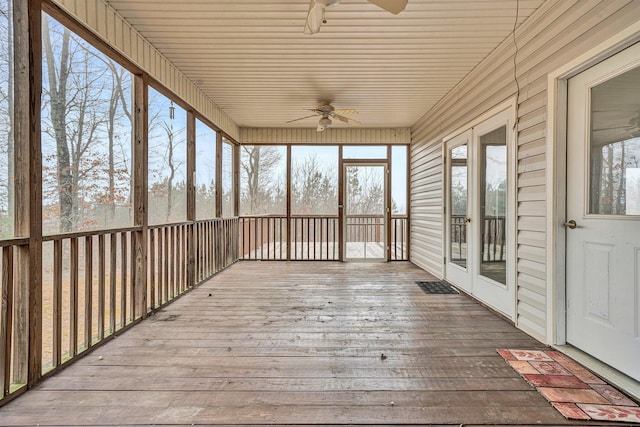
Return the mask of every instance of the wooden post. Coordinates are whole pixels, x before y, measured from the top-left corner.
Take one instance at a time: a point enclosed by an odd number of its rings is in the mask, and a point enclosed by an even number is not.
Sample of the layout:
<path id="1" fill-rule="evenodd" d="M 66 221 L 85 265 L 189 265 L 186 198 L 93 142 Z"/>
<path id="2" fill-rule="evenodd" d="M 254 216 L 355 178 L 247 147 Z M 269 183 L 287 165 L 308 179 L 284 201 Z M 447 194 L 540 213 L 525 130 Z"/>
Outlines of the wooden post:
<path id="1" fill-rule="evenodd" d="M 286 249 L 286 258 L 289 262 L 291 259 L 291 211 L 291 204 L 292 200 L 291 197 L 292 159 L 292 148 L 290 144 L 287 145 L 286 160 L 286 226 L 287 224 L 286 231 L 287 238 L 286 240 L 287 244 Z M 282 241 L 282 236 L 280 238 Z"/>
<path id="2" fill-rule="evenodd" d="M 148 88 L 147 75 L 135 75 L 134 80 L 134 101 L 135 105 L 134 138 L 133 178 L 134 198 L 134 225 L 141 228 L 131 234 L 134 242 L 135 255 L 132 259 L 136 260 L 131 270 L 132 278 L 132 285 L 135 289 L 134 293 L 135 299 L 135 312 L 130 313 L 132 320 L 138 317 L 146 318 L 147 312 L 147 244 L 148 222 Z"/>
<path id="3" fill-rule="evenodd" d="M 392 184 L 391 180 L 392 174 L 392 146 L 387 144 L 387 173 L 385 177 L 385 196 L 386 200 L 385 201 L 386 209 L 384 215 L 385 215 L 386 229 L 386 261 L 391 261 L 391 221 L 392 199 L 391 190 Z"/>
<path id="4" fill-rule="evenodd" d="M 403 243 L 406 251 L 406 259 L 410 261 L 410 243 L 411 221 L 411 155 L 410 144 L 406 148 L 406 157 L 407 161 L 406 170 L 407 171 L 406 176 L 407 181 L 406 192 L 406 239 Z"/>
<path id="5" fill-rule="evenodd" d="M 222 140 L 222 134 L 218 131 L 216 134 L 216 159 L 215 176 L 216 198 L 216 218 L 222 218 L 222 149 L 223 145 Z"/>
<path id="6" fill-rule="evenodd" d="M 233 193 L 233 212 L 231 216 L 239 216 L 240 210 L 240 146 L 237 144 L 232 144 L 232 149 L 233 181 L 232 185 Z"/>
<path id="7" fill-rule="evenodd" d="M 14 324 L 16 329 L 13 360 L 14 366 L 13 382 L 33 385 L 41 378 L 42 330 L 42 224 L 41 155 L 41 136 L 40 132 L 42 55 L 41 50 L 41 0 L 13 1 L 14 15 L 14 35 L 15 57 L 14 65 L 15 87 L 14 99 L 15 175 L 15 235 L 29 238 L 29 244 L 18 249 L 17 253 Z"/>
<path id="8" fill-rule="evenodd" d="M 187 139 L 187 174 L 186 178 L 187 188 L 187 196 L 186 200 L 187 210 L 187 221 L 192 222 L 186 228 L 186 257 L 187 261 L 186 282 L 186 289 L 195 285 L 195 256 L 194 227 L 193 223 L 196 219 L 196 182 L 195 178 L 196 170 L 196 120 L 194 112 L 190 110 L 187 113 L 186 137 Z"/>
<path id="9" fill-rule="evenodd" d="M 339 256 L 340 261 L 345 261 L 344 228 L 344 179 L 343 150 L 343 146 L 339 144 L 338 151 L 338 234 Z"/>

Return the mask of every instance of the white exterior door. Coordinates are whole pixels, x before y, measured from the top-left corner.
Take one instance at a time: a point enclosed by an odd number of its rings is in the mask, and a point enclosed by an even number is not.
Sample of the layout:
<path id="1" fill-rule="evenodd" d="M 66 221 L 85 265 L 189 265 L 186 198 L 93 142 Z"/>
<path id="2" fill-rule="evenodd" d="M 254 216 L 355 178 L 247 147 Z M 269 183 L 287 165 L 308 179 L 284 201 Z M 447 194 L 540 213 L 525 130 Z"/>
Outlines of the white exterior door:
<path id="1" fill-rule="evenodd" d="M 567 342 L 579 348 L 633 378 L 640 381 L 640 95 L 640 43 L 570 79 L 568 93 L 567 198 L 566 240 Z"/>
<path id="2" fill-rule="evenodd" d="M 468 293 L 472 293 L 470 270 L 472 266 L 472 259 L 473 253 L 469 251 L 470 219 L 471 204 L 469 194 L 469 183 L 471 175 L 469 157 L 469 149 L 471 141 L 471 131 L 467 131 L 446 143 L 447 184 L 446 247 L 445 273 L 447 280 L 454 284 Z"/>
<path id="3" fill-rule="evenodd" d="M 515 161 L 513 157 L 514 151 L 512 113 L 510 108 L 486 120 L 469 130 L 447 141 L 445 154 L 447 171 L 446 200 L 447 211 L 446 220 L 445 276 L 447 280 L 512 319 L 515 315 L 515 283 L 513 276 L 515 249 L 513 230 L 515 191 L 513 175 Z"/>
<path id="4" fill-rule="evenodd" d="M 344 182 L 344 208 L 343 212 L 344 234 L 343 242 L 345 250 L 345 261 L 375 261 L 382 262 L 387 261 L 387 192 L 388 168 L 386 163 L 379 164 L 345 161 L 343 170 Z"/>

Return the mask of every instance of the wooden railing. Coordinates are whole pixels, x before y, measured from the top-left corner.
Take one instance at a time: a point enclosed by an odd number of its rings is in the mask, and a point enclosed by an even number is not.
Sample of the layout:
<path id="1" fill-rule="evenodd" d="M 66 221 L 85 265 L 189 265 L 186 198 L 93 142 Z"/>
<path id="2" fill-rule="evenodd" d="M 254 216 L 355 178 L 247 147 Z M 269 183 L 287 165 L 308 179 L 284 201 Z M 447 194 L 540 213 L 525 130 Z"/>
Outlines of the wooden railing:
<path id="1" fill-rule="evenodd" d="M 505 253 L 506 237 L 505 230 L 506 218 L 503 216 L 485 216 L 482 240 L 482 261 L 489 262 L 496 262 L 505 261 Z M 450 230 L 451 254 L 453 261 L 466 259 L 462 254 L 466 254 L 467 236 L 467 225 L 464 215 L 451 215 L 451 232 Z"/>
<path id="2" fill-rule="evenodd" d="M 408 216 L 404 215 L 392 215 L 390 227 L 391 231 L 391 236 L 390 245 L 391 249 L 390 254 L 390 260 L 397 261 L 408 260 Z"/>
<path id="3" fill-rule="evenodd" d="M 291 260 L 339 260 L 339 247 L 338 216 L 319 216 L 291 216 L 291 247 Z"/>
<path id="4" fill-rule="evenodd" d="M 505 261 L 505 255 L 506 235 L 505 231 L 506 218 L 503 216 L 484 216 L 484 223 L 483 244 L 482 257 L 482 261 L 489 262 L 498 262 Z"/>
<path id="5" fill-rule="evenodd" d="M 94 346 L 111 337 L 170 302 L 196 284 L 205 280 L 237 260 L 238 246 L 238 218 L 151 226 L 144 233 L 141 227 L 43 236 L 42 241 L 42 286 L 41 373 L 47 374 L 84 355 Z M 16 252 L 23 251 L 28 256 L 28 239 L 0 240 L 2 292 L 0 319 L 0 379 L 3 383 L 0 404 L 26 388 L 28 344 L 24 290 L 16 275 Z M 146 239 L 146 246 L 142 243 L 137 239 Z"/>
<path id="6" fill-rule="evenodd" d="M 239 235 L 239 259 L 253 260 L 340 260 L 339 223 L 338 216 L 326 215 L 306 216 L 296 215 L 289 218 L 285 216 L 263 215 L 265 216 L 240 216 Z M 364 241 L 365 237 L 371 242 L 384 240 L 382 222 L 382 217 L 360 215 L 349 219 L 349 224 L 356 220 L 358 227 L 347 226 L 346 230 L 348 241 Z M 390 227 L 391 239 L 391 260 L 408 260 L 408 216 L 392 216 Z M 366 227 L 367 231 L 362 230 L 362 226 Z"/>
<path id="7" fill-rule="evenodd" d="M 240 249 L 239 253 L 240 259 L 267 260 L 287 260 L 287 220 L 286 216 L 268 215 L 263 216 L 248 216 L 240 217 L 239 234 L 239 241 Z"/>

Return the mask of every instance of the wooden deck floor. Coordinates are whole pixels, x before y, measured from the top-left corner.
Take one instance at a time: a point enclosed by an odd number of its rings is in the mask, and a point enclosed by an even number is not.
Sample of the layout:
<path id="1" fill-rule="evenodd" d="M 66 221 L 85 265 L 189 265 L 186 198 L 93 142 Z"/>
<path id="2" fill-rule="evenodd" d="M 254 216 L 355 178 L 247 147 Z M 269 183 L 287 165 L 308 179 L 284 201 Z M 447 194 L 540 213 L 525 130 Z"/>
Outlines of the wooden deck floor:
<path id="1" fill-rule="evenodd" d="M 328 262 L 245 262 L 239 262 L 187 295 L 12 402 L 0 409 L 0 425 L 164 425 L 358 424 L 551 425 L 570 424 L 512 370 L 495 351 L 497 347 L 538 349 L 541 345 L 463 295 L 425 295 L 414 282 L 431 279 L 427 273 L 406 262 L 378 264 L 359 264 Z"/>

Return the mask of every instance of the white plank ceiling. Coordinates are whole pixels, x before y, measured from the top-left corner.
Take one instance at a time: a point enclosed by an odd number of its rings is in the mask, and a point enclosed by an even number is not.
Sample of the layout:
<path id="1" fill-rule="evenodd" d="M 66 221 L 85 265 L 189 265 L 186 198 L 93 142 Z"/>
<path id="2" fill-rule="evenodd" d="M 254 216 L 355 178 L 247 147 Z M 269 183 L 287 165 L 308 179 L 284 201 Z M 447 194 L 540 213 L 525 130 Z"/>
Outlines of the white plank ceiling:
<path id="1" fill-rule="evenodd" d="M 307 0 L 107 0 L 113 7 L 202 90 L 241 127 L 316 127 L 317 117 L 287 124 L 288 120 L 309 115 L 304 109 L 313 107 L 321 100 L 331 100 L 337 108 L 355 108 L 363 127 L 379 128 L 410 127 L 447 93 L 483 59 L 512 33 L 518 5 L 518 26 L 545 1 L 543 0 L 509 0 L 410 0 L 405 11 L 396 16 L 382 10 L 364 0 L 344 0 L 337 6 L 327 9 L 326 22 L 318 35 L 304 35 L 303 29 L 309 4 Z"/>

